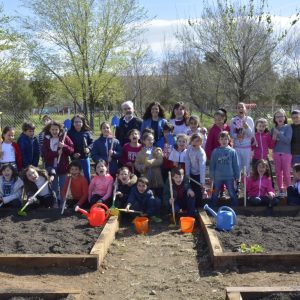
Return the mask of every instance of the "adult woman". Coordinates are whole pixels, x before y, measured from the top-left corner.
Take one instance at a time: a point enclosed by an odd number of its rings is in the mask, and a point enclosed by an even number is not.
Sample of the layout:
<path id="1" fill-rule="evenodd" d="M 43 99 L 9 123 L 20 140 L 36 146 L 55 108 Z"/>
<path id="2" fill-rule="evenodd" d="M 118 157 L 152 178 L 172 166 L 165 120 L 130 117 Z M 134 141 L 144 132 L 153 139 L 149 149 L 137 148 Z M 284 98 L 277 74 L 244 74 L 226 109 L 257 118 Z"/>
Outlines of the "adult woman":
<path id="1" fill-rule="evenodd" d="M 158 141 L 163 134 L 163 127 L 166 122 L 167 122 L 165 118 L 165 112 L 163 107 L 157 102 L 154 102 L 150 103 L 145 112 L 143 118 L 143 122 L 140 130 L 142 135 L 145 128 L 150 128 L 154 130 L 155 136 L 155 143 Z"/>

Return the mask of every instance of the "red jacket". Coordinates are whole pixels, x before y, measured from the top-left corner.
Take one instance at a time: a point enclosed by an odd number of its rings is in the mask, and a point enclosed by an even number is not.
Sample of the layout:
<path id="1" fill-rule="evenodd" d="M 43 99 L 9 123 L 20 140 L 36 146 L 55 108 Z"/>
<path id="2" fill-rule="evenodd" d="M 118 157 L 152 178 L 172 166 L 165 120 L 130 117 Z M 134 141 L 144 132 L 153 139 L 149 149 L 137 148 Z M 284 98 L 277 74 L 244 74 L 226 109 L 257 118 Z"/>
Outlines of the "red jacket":
<path id="1" fill-rule="evenodd" d="M 63 149 L 59 164 L 56 168 L 56 173 L 59 175 L 66 174 L 68 171 L 69 161 L 69 157 L 74 151 L 73 143 L 70 138 L 66 135 Z M 45 163 L 45 167 L 47 168 L 51 167 L 52 169 L 54 166 L 54 160 L 59 157 L 58 152 L 59 151 L 52 151 L 50 147 L 50 138 L 52 137 L 48 135 L 44 138 L 43 142 L 42 155 L 44 159 Z M 59 141 L 62 141 L 63 137 L 63 135 L 59 136 Z"/>
<path id="2" fill-rule="evenodd" d="M 17 167 L 18 171 L 21 171 L 23 166 L 22 156 L 21 151 L 18 144 L 16 142 L 12 142 L 12 147 L 14 148 L 15 154 L 15 160 Z"/>
<path id="3" fill-rule="evenodd" d="M 215 124 L 210 128 L 208 134 L 205 147 L 206 157 L 207 155 L 207 160 L 209 160 L 211 159 L 211 155 L 214 149 L 220 146 L 219 141 L 219 135 L 221 131 L 225 131 L 230 132 L 230 130 L 229 126 L 225 123 L 223 126 L 223 128 L 221 128 Z"/>
<path id="4" fill-rule="evenodd" d="M 267 159 L 268 157 L 269 149 L 273 149 L 275 145 L 276 141 L 277 140 L 273 140 L 272 137 L 269 132 L 265 133 L 262 133 L 256 132 L 255 136 L 255 140 L 254 138 L 252 144 L 253 155 L 253 159 L 258 159 L 256 160 L 263 159 Z M 257 142 L 257 146 L 256 144 Z"/>

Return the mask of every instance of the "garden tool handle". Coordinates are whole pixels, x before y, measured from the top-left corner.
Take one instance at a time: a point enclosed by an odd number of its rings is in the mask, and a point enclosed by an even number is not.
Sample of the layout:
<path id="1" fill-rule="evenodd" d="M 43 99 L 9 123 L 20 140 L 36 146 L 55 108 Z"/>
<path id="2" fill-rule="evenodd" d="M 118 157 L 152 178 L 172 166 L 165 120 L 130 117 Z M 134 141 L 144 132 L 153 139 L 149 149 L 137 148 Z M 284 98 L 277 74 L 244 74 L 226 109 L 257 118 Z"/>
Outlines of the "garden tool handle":
<path id="1" fill-rule="evenodd" d="M 29 198 L 36 198 L 36 197 L 46 186 L 47 184 L 48 186 L 48 181 L 46 181 L 38 190 L 34 195 Z"/>
<path id="2" fill-rule="evenodd" d="M 171 201 L 172 211 L 173 221 L 176 226 L 175 206 L 174 208 L 174 206 L 173 187 L 171 173 L 169 170 L 168 174 L 170 189 L 170 193 L 171 199 L 173 199 L 172 203 Z"/>
<path id="3" fill-rule="evenodd" d="M 65 129 L 64 135 L 62 141 L 63 144 L 65 142 L 66 134 L 67 136 L 67 132 Z M 62 151 L 59 155 L 57 162 L 57 166 L 59 163 L 62 155 Z"/>
<path id="4" fill-rule="evenodd" d="M 72 180 L 72 178 L 70 175 L 68 185 L 65 197 L 64 198 L 63 204 L 61 212 L 61 216 L 64 212 L 66 204 L 67 196 L 69 194 Z"/>

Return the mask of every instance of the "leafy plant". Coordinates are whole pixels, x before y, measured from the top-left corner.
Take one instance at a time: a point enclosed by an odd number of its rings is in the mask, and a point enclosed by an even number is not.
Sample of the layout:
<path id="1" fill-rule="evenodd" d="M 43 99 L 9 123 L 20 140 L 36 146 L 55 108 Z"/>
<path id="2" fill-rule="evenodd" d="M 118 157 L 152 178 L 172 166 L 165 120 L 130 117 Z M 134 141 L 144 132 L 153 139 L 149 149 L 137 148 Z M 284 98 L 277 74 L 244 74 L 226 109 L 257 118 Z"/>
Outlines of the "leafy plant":
<path id="1" fill-rule="evenodd" d="M 243 243 L 240 245 L 239 252 L 246 253 L 262 253 L 264 252 L 264 248 L 260 245 L 258 244 L 250 245 L 248 246 L 247 244 Z"/>

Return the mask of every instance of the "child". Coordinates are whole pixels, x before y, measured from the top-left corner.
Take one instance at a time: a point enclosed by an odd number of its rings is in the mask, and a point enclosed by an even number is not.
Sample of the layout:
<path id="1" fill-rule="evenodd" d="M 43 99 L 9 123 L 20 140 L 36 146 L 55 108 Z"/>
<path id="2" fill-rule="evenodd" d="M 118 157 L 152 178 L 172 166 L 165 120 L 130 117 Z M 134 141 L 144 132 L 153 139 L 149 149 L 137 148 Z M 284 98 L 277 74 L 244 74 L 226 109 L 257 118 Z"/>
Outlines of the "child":
<path id="1" fill-rule="evenodd" d="M 170 189 L 170 185 L 167 179 L 164 186 L 164 197 L 163 197 L 165 205 L 170 208 L 174 200 L 174 206 L 176 214 L 181 210 L 187 210 L 187 215 L 193 217 L 195 216 L 195 194 L 191 188 L 189 182 L 188 178 L 184 176 L 184 170 L 180 168 L 174 168 L 171 172 L 172 179 L 173 199 L 171 197 Z"/>
<path id="2" fill-rule="evenodd" d="M 135 164 L 135 168 L 145 177 L 149 180 L 149 188 L 154 189 L 156 193 L 160 194 L 160 190 L 163 186 L 163 181 L 160 168 L 163 162 L 162 150 L 159 148 L 153 146 L 154 142 L 154 135 L 151 133 L 145 133 L 142 138 L 143 147 L 136 157 Z"/>
<path id="3" fill-rule="evenodd" d="M 56 170 L 56 175 L 52 183 L 52 187 L 56 194 L 56 198 L 58 199 L 58 205 L 60 205 L 60 195 L 59 191 L 61 191 L 64 185 L 67 176 L 69 164 L 69 156 L 73 154 L 74 150 L 73 142 L 71 140 L 64 132 L 61 124 L 55 121 L 51 121 L 45 128 L 45 137 L 43 143 L 43 147 L 42 151 L 46 169 L 53 168 Z"/>
<path id="4" fill-rule="evenodd" d="M 90 127 L 89 126 L 87 120 L 84 116 L 79 115 L 75 115 L 71 121 L 71 127 L 69 131 L 68 130 L 68 135 L 73 143 L 74 147 L 74 152 L 72 155 L 72 159 L 79 160 L 81 164 L 85 177 L 89 183 L 91 179 L 90 162 L 89 154 L 92 148 L 93 140 Z"/>
<path id="5" fill-rule="evenodd" d="M 290 205 L 300 205 L 300 164 L 296 164 L 293 166 L 294 180 L 294 185 L 289 186 L 287 190 L 287 204 Z"/>
<path id="6" fill-rule="evenodd" d="M 177 135 L 177 134 L 182 133 L 186 134 L 189 128 L 187 124 L 188 118 L 189 116 L 187 111 L 183 102 L 177 102 L 173 107 L 171 115 L 170 124 L 171 122 L 174 126 L 174 134 Z"/>
<path id="7" fill-rule="evenodd" d="M 23 168 L 25 168 L 29 165 L 38 166 L 40 154 L 40 150 L 38 141 L 34 134 L 35 127 L 34 124 L 28 122 L 24 122 L 22 126 L 22 132 L 17 142 L 19 146 L 21 152 L 23 165 Z"/>
<path id="8" fill-rule="evenodd" d="M 206 158 L 205 152 L 201 146 L 202 142 L 202 136 L 196 133 L 191 136 L 190 140 L 190 144 L 188 147 L 186 154 L 186 160 L 185 164 L 186 176 L 192 178 L 191 187 L 194 192 L 195 192 L 196 196 L 196 207 L 200 206 L 200 201 L 202 200 L 202 196 L 206 197 L 205 182 Z"/>
<path id="9" fill-rule="evenodd" d="M 291 163 L 292 159 L 291 150 L 292 128 L 291 126 L 287 124 L 287 119 L 285 111 L 281 109 L 276 111 L 274 115 L 273 121 L 276 126 L 272 128 L 271 133 L 273 140 L 275 140 L 275 145 L 273 151 L 273 159 L 275 168 L 277 183 L 279 190 L 279 197 L 285 197 L 284 188 L 289 186 L 291 181 L 290 174 Z"/>
<path id="10" fill-rule="evenodd" d="M 184 134 L 178 134 L 177 137 L 176 144 L 173 148 L 169 156 L 169 161 L 172 161 L 173 163 L 173 167 L 185 168 L 185 164 L 186 156 L 188 141 L 188 136 Z"/>
<path id="11" fill-rule="evenodd" d="M 38 140 L 40 149 L 44 148 L 43 147 L 43 142 L 45 135 L 44 129 L 52 120 L 52 118 L 48 115 L 44 115 L 42 118 L 43 126 L 44 124 L 43 128 L 44 127 L 42 131 L 38 134 Z"/>
<path id="12" fill-rule="evenodd" d="M 163 163 L 161 169 L 163 178 L 166 178 L 168 175 L 168 171 L 170 171 L 173 167 L 173 163 L 169 159 L 170 154 L 176 142 L 176 141 L 173 134 L 174 126 L 170 122 L 166 122 L 163 127 L 163 135 L 159 140 L 157 143 L 157 147 L 161 148 L 163 153 Z"/>
<path id="13" fill-rule="evenodd" d="M 9 126 L 5 126 L 2 132 L 2 141 L 0 149 L 0 161 L 1 165 L 9 163 L 13 165 L 18 171 L 22 171 L 22 157 L 20 149 L 17 143 L 14 142 L 15 129 L 13 127 Z"/>
<path id="14" fill-rule="evenodd" d="M 292 159 L 292 165 L 297 164 L 295 163 L 300 163 L 300 110 L 293 110 L 291 114 L 291 116 L 293 124 L 291 125 L 292 129 L 291 149 Z"/>
<path id="15" fill-rule="evenodd" d="M 0 174 L 1 172 L 0 181 L 0 203 L 2 203 L 3 207 L 10 206 L 17 208 L 21 207 L 22 202 L 21 199 L 23 186 L 23 182 L 18 176 L 17 170 L 10 164 L 5 164 L 1 166 Z"/>
<path id="16" fill-rule="evenodd" d="M 133 129 L 129 131 L 128 136 L 129 134 L 130 143 L 126 143 L 123 147 L 122 156 L 120 160 L 120 163 L 124 166 L 128 167 L 132 172 L 133 173 L 135 172 L 134 165 L 135 160 L 138 152 L 142 149 L 142 145 L 138 142 L 140 138 L 140 134 L 138 130 L 137 129 Z"/>
<path id="17" fill-rule="evenodd" d="M 159 198 L 154 197 L 153 192 L 149 188 L 149 183 L 148 179 L 144 177 L 140 177 L 137 181 L 137 185 L 132 188 L 129 196 L 126 208 L 127 210 L 132 209 L 137 211 L 141 211 L 145 214 L 152 218 L 151 220 L 158 223 L 162 221 L 161 219 L 157 217 L 160 208 L 161 202 Z"/>
<path id="18" fill-rule="evenodd" d="M 266 205 L 270 207 L 279 204 L 279 199 L 275 197 L 274 189 L 272 186 L 272 182 L 270 177 L 269 166 L 267 161 L 263 159 L 256 161 L 253 167 L 253 172 L 252 176 L 247 178 L 247 188 L 246 192 L 247 196 L 247 200 L 250 204 L 255 205 Z"/>
<path id="19" fill-rule="evenodd" d="M 89 202 L 91 205 L 97 203 L 95 202 L 104 203 L 108 205 L 109 199 L 112 195 L 113 183 L 113 178 L 108 172 L 107 162 L 102 159 L 101 159 L 96 163 L 95 168 L 96 174 L 91 181 L 91 182 L 88 189 L 88 196 Z"/>
<path id="20" fill-rule="evenodd" d="M 69 168 L 69 173 L 71 176 L 67 178 L 64 184 L 63 188 L 61 192 L 61 199 L 66 199 L 67 203 L 66 202 L 66 206 L 72 208 L 76 206 L 80 206 L 81 207 L 85 205 L 88 197 L 88 182 L 86 178 L 81 174 L 82 170 L 82 166 L 80 161 L 79 160 L 75 160 L 70 163 Z M 70 189 L 70 191 L 68 195 L 67 192 L 70 180 L 71 180 Z"/>
<path id="21" fill-rule="evenodd" d="M 210 207 L 215 207 L 217 202 L 220 189 L 223 184 L 225 184 L 229 193 L 231 200 L 232 206 L 237 206 L 238 202 L 237 195 L 235 191 L 234 182 L 239 179 L 240 174 L 239 169 L 238 157 L 236 151 L 228 145 L 230 140 L 228 131 L 222 131 L 219 136 L 220 147 L 214 149 L 210 162 L 210 166 L 209 170 L 210 178 L 213 182 L 214 186 L 214 190 L 211 199 Z"/>
<path id="22" fill-rule="evenodd" d="M 39 205 L 47 208 L 52 207 L 56 201 L 56 196 L 51 187 L 51 183 L 54 179 L 55 173 L 55 169 L 49 169 L 49 176 L 46 170 L 40 169 L 31 165 L 24 169 L 23 174 L 23 179 L 25 192 L 30 201 L 34 201 L 35 206 Z M 47 180 L 49 185 L 46 185 L 44 189 L 43 188 L 37 197 L 36 196 L 37 202 L 33 199 L 29 198 L 34 195 L 37 191 Z"/>
<path id="23" fill-rule="evenodd" d="M 192 134 L 197 133 L 201 134 L 203 139 L 202 145 L 201 145 L 203 149 L 205 149 L 207 138 L 207 129 L 204 127 L 201 128 L 200 125 L 200 120 L 198 116 L 193 115 L 189 117 L 188 122 L 189 128 L 187 131 L 187 136 L 191 136 Z"/>
<path id="24" fill-rule="evenodd" d="M 217 110 L 214 115 L 214 124 L 209 130 L 205 147 L 205 151 L 207 156 L 207 160 L 210 160 L 211 158 L 212 151 L 216 148 L 220 146 L 219 141 L 219 135 L 221 131 L 225 131 L 230 132 L 230 128 L 229 127 L 227 123 L 226 125 L 227 117 L 227 112 L 226 110 L 221 108 L 222 109 Z"/>
<path id="25" fill-rule="evenodd" d="M 250 173 L 251 151 L 251 144 L 252 138 L 254 134 L 254 123 L 251 117 L 246 115 L 247 112 L 245 103 L 241 102 L 237 104 L 237 115 L 231 120 L 230 125 L 230 134 L 234 141 L 234 149 L 236 150 L 238 157 L 240 169 L 240 173 L 243 169 L 245 165 L 246 168 L 246 172 L 249 177 Z"/>
<path id="26" fill-rule="evenodd" d="M 116 206 L 119 208 L 125 208 L 126 204 L 127 204 L 129 195 L 132 187 L 136 184 L 137 180 L 137 176 L 131 173 L 130 172 L 128 167 L 123 167 L 118 170 L 117 179 L 116 202 Z"/>
<path id="27" fill-rule="evenodd" d="M 115 177 L 118 167 L 118 160 L 122 155 L 122 148 L 118 140 L 111 136 L 110 125 L 108 122 L 102 122 L 100 126 L 101 134 L 99 138 L 94 142 L 91 153 L 91 157 L 96 164 L 100 159 L 106 161 L 109 167 L 109 174 Z"/>

